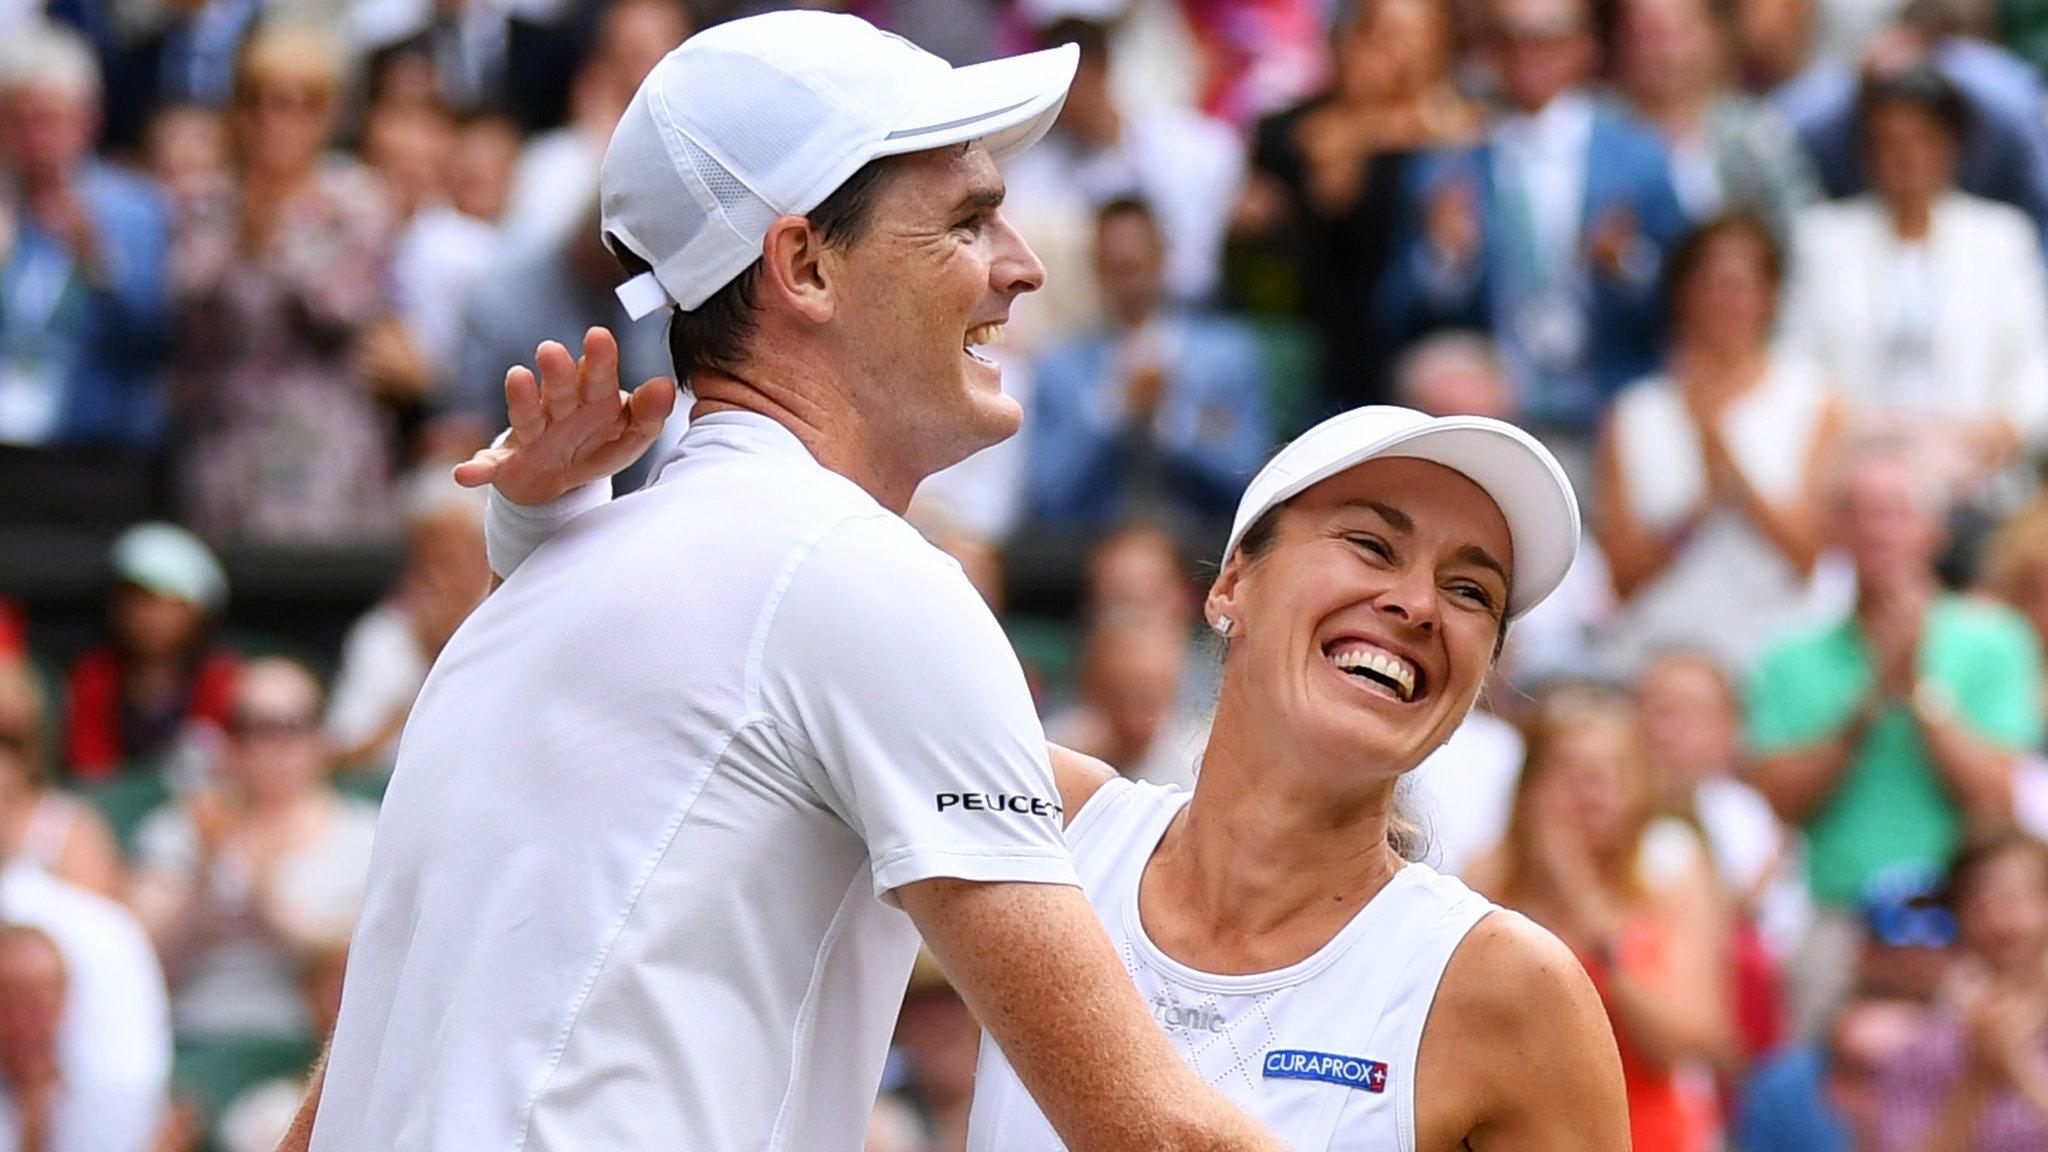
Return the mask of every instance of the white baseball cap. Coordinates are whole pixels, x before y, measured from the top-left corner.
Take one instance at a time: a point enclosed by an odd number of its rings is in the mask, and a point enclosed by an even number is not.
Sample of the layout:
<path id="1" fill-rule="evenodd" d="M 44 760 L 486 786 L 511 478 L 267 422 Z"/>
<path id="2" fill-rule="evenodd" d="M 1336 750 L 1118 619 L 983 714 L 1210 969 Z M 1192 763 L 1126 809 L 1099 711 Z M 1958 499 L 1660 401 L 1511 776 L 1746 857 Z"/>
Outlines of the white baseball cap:
<path id="1" fill-rule="evenodd" d="M 1271 510 L 1317 483 L 1373 458 L 1391 457 L 1422 459 L 1448 467 L 1468 477 L 1492 498 L 1506 519 L 1514 555 L 1506 618 L 1515 619 L 1543 600 L 1561 583 L 1576 557 L 1581 531 L 1578 503 L 1568 477 L 1552 453 L 1527 432 L 1503 421 L 1477 416 L 1432 417 L 1420 411 L 1396 406 L 1365 406 L 1328 418 L 1287 444 L 1254 477 L 1240 501 L 1224 556 L 1226 563 L 1249 528 Z"/>
<path id="2" fill-rule="evenodd" d="M 602 230 L 654 269 L 623 284 L 617 294 L 635 320 L 668 306 L 694 309 L 756 261 L 769 226 L 781 215 L 808 213 L 872 159 L 980 140 L 999 161 L 1041 138 L 1058 114 L 1077 64 L 1074 44 L 960 68 L 852 15 L 790 9 L 728 22 L 694 35 L 660 61 L 637 91 L 610 141 L 601 176 Z"/>
<path id="3" fill-rule="evenodd" d="M 119 581 L 141 587 L 168 598 L 185 601 L 209 612 L 217 611 L 226 603 L 228 588 L 225 572 L 210 550 L 193 533 L 170 523 L 150 522 L 130 526 L 112 543 L 110 561 L 114 576 Z"/>

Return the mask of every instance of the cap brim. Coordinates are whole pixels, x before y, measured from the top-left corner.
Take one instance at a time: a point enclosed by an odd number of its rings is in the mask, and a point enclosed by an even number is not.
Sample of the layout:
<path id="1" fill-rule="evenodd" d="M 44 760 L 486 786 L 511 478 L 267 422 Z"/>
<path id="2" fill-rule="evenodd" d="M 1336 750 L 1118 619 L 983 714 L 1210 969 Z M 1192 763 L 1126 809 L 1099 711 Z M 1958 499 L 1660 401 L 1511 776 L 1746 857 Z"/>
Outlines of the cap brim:
<path id="1" fill-rule="evenodd" d="M 1467 423 L 1452 417 L 1397 437 L 1373 456 L 1424 459 L 1448 467 L 1472 480 L 1496 502 L 1506 520 L 1514 553 L 1508 617 L 1518 617 L 1553 592 L 1573 564 L 1580 542 L 1580 514 L 1570 482 L 1553 456 L 1521 430 L 1497 422 Z"/>
<path id="2" fill-rule="evenodd" d="M 895 155 L 981 140 L 997 161 L 1009 158 L 1034 144 L 1050 128 L 1064 102 L 1078 63 L 1080 49 L 1072 43 L 1035 52 L 953 69 L 933 91 L 908 112 L 888 134 L 873 155 Z"/>
<path id="3" fill-rule="evenodd" d="M 1320 482 L 1374 458 L 1417 458 L 1443 465 L 1471 479 L 1497 504 L 1508 526 L 1513 554 L 1507 618 L 1519 617 L 1554 591 L 1572 566 L 1580 543 L 1581 525 L 1577 501 L 1568 477 L 1551 453 L 1525 431 L 1503 422 L 1479 417 L 1445 417 L 1378 437 L 1288 482 L 1263 501 L 1263 508 L 1276 507 Z M 1235 530 L 1226 557 L 1233 550 L 1246 525 Z"/>

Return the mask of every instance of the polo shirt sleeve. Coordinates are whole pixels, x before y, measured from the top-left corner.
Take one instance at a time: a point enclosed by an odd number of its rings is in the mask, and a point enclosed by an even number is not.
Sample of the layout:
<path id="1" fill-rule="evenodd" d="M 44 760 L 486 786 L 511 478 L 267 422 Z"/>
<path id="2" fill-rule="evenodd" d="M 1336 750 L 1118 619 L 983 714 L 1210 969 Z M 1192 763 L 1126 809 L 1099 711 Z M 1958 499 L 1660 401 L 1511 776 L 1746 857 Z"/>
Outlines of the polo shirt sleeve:
<path id="1" fill-rule="evenodd" d="M 1041 729 L 1021 667 L 1003 632 L 957 565 L 894 517 L 854 517 L 827 533 L 796 566 L 764 632 L 758 679 L 763 709 L 810 753 L 794 757 L 819 797 L 859 835 L 868 848 L 875 892 L 884 899 L 900 886 L 940 876 L 983 882 L 1078 884 L 1062 833 L 1062 814 Z"/>
<path id="2" fill-rule="evenodd" d="M 1766 652 L 1750 678 L 1745 719 L 1746 738 L 1752 755 L 1767 756 L 1812 743 L 1826 734 L 1812 710 L 1805 706 L 1804 695 L 1800 690 L 1800 669 L 1803 646 L 1796 643 L 1782 643 Z"/>
<path id="3" fill-rule="evenodd" d="M 1959 662 L 1967 681 L 1959 686 L 1957 705 L 1974 731 L 2004 748 L 2031 752 L 2040 746 L 2043 733 L 2043 675 L 2041 653 L 2030 627 L 2021 620 L 2002 612 L 1986 613 L 1966 661 Z"/>

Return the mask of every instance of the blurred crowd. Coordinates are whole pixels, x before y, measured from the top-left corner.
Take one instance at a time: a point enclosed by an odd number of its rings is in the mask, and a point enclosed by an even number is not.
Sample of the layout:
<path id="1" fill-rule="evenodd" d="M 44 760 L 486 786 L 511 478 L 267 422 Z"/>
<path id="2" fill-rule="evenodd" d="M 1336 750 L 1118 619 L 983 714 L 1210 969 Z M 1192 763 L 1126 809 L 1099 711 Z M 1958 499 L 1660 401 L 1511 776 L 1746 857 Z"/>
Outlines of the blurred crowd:
<path id="1" fill-rule="evenodd" d="M 1199 597 L 1242 485 L 1277 444 L 1328 412 L 1376 401 L 1519 421 L 1565 461 L 1588 513 L 1584 550 L 1564 589 L 1513 628 L 1482 707 L 1403 787 L 1422 858 L 1551 929 L 1580 954 L 1613 1019 L 1639 1152 L 2048 1152 L 2048 497 L 2048 3 L 2028 0 L 878 0 L 841 4 L 962 64 L 1042 44 L 1078 43 L 1081 67 L 1053 133 L 1009 166 L 1006 210 L 1050 270 L 992 352 L 1029 413 L 1023 434 L 930 480 L 909 517 L 967 569 L 1026 659 L 1050 737 L 1160 784 L 1191 782 L 1216 681 L 1216 650 L 1197 639 Z M 0 0 L 0 705 L 0 1152 L 267 1151 L 339 1002 L 343 965 L 399 731 L 432 659 L 487 588 L 480 500 L 447 473 L 504 425 L 502 378 L 542 342 L 611 326 L 635 381 L 668 371 L 661 320 L 629 321 L 594 224 L 603 146 L 642 76 L 694 29 L 769 5 L 731 0 Z M 909 990 L 869 1150 L 959 1152 L 971 1089 L 977 1029 L 932 967 Z M 89 477 L 138 476 L 104 524 L 107 503 Z"/>

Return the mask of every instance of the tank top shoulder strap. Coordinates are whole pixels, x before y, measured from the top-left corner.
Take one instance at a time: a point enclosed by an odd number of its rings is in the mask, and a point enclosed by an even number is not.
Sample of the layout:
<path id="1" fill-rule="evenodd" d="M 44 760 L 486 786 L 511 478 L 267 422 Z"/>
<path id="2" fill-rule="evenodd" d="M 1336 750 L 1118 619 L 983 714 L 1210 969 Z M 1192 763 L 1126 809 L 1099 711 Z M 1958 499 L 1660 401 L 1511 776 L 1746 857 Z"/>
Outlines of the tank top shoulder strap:
<path id="1" fill-rule="evenodd" d="M 1093 890 L 1106 878 L 1125 870 L 1134 854 L 1140 866 L 1151 855 L 1167 825 L 1192 796 L 1187 790 L 1119 777 L 1103 784 L 1087 801 L 1066 827 L 1066 839 L 1085 888 Z"/>
<path id="2" fill-rule="evenodd" d="M 54 869 L 58 865 L 78 814 L 73 802 L 65 798 L 46 792 L 40 796 L 24 828 L 17 850 L 20 857 L 46 870 Z"/>
<path id="3" fill-rule="evenodd" d="M 1391 927 L 1405 943 L 1406 960 L 1385 990 L 1377 1021 L 1372 1025 L 1406 1074 L 1401 1077 L 1396 1100 L 1405 1152 L 1413 1152 L 1416 1128 L 1415 1083 L 1423 1032 L 1449 962 L 1469 931 L 1497 907 L 1454 877 L 1441 874 L 1424 864 L 1412 863 L 1407 868 L 1419 870 L 1404 890 L 1398 925 Z"/>

